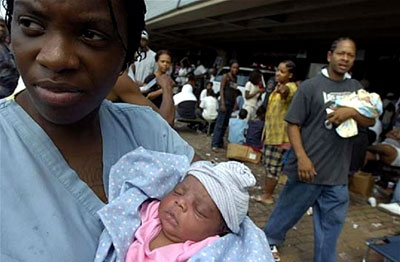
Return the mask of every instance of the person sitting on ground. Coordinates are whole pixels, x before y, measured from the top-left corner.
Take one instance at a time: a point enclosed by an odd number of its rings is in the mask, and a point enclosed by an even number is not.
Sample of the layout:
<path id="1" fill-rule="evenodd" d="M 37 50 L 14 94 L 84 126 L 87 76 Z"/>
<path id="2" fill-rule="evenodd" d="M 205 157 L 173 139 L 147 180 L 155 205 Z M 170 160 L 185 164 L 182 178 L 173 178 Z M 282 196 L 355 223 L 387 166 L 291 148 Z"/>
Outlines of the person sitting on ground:
<path id="1" fill-rule="evenodd" d="M 242 108 L 239 112 L 238 118 L 231 118 L 229 121 L 229 130 L 228 139 L 229 143 L 240 144 L 244 144 L 246 140 L 246 132 L 248 128 L 248 124 L 245 120 L 247 116 L 247 110 L 243 109 Z"/>
<path id="2" fill-rule="evenodd" d="M 173 96 L 174 104 L 176 106 L 177 116 L 178 117 L 180 118 L 195 119 L 196 117 L 195 111 L 197 100 L 196 96 L 193 93 L 193 88 L 195 85 L 195 78 L 193 74 L 189 74 L 188 77 L 188 82 L 182 88 L 181 92 L 180 92 Z"/>
<path id="3" fill-rule="evenodd" d="M 238 88 L 236 91 L 236 103 L 234 107 L 234 111 L 235 111 L 239 112 L 243 107 L 244 103 L 244 99 L 242 93 Z"/>
<path id="4" fill-rule="evenodd" d="M 400 167 L 400 128 L 395 128 L 386 134 L 386 139 L 382 142 L 368 147 L 367 150 L 366 162 L 370 160 L 379 160 L 385 164 L 391 166 Z"/>
<path id="5" fill-rule="evenodd" d="M 367 150 L 367 154 L 365 162 L 366 163 L 370 160 L 378 160 L 386 165 L 396 167 L 400 167 L 400 128 L 396 128 L 386 133 L 386 139 L 381 143 L 369 146 Z M 384 211 L 387 211 L 393 214 L 400 215 L 400 187 L 398 181 L 396 186 L 391 203 L 385 204 L 382 203 L 377 206 Z"/>
<path id="6" fill-rule="evenodd" d="M 111 170 L 110 195 L 111 201 L 97 213 L 104 224 L 105 229 L 99 243 L 95 262 L 105 261 L 111 254 L 127 262 L 142 261 L 209 261 L 212 256 L 216 261 L 243 261 L 247 259 L 257 261 L 273 261 L 265 236 L 251 221 L 246 215 L 248 210 L 249 196 L 247 188 L 255 185 L 255 179 L 250 169 L 241 163 L 233 161 L 223 162 L 215 165 L 208 161 L 200 161 L 189 165 L 187 157 L 157 152 L 140 148 L 125 155 Z"/>
<path id="7" fill-rule="evenodd" d="M 246 145 L 250 146 L 255 149 L 258 150 L 262 150 L 263 146 L 262 135 L 264 127 L 265 121 L 265 109 L 262 105 L 256 110 L 257 119 L 248 122 L 248 126 L 246 138 Z"/>
<path id="8" fill-rule="evenodd" d="M 391 202 L 386 204 L 384 203 L 382 203 L 378 204 L 378 209 L 388 213 L 400 216 L 400 184 L 399 182 L 400 180 L 398 180 L 394 189 L 392 198 Z"/>

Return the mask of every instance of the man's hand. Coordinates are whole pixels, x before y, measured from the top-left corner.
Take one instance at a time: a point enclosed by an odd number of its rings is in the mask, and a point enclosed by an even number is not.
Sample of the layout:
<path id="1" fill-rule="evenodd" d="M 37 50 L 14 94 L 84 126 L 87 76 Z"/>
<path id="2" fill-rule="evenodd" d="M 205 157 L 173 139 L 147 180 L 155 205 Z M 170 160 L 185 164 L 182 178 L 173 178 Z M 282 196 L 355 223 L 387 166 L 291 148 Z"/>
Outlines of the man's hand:
<path id="1" fill-rule="evenodd" d="M 354 108 L 346 107 L 332 107 L 333 112 L 329 113 L 327 116 L 327 118 L 328 122 L 337 126 L 349 119 L 354 117 L 357 113 L 357 112 Z"/>
<path id="2" fill-rule="evenodd" d="M 315 174 L 316 176 L 317 174 L 314 167 L 312 162 L 311 161 L 308 157 L 309 156 L 304 155 L 304 156 L 298 158 L 298 175 L 300 180 L 306 182 L 312 182 L 314 178 Z"/>

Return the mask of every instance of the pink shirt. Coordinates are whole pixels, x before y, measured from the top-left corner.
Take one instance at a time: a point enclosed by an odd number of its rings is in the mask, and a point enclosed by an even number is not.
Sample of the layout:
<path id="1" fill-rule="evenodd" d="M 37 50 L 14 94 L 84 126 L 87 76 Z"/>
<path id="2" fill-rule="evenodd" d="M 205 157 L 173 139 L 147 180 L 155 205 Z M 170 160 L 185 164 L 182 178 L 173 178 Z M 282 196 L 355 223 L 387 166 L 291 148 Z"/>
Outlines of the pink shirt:
<path id="1" fill-rule="evenodd" d="M 128 250 L 125 261 L 126 262 L 184 262 L 188 260 L 196 253 L 203 248 L 217 240 L 220 236 L 215 236 L 209 237 L 199 242 L 189 241 L 189 240 L 183 243 L 177 243 L 158 248 L 151 251 L 150 248 L 150 242 L 157 236 L 161 229 L 161 223 L 158 217 L 158 213 L 159 201 L 151 201 L 153 202 L 143 204 L 140 212 L 142 223 L 135 234 L 135 239 Z"/>

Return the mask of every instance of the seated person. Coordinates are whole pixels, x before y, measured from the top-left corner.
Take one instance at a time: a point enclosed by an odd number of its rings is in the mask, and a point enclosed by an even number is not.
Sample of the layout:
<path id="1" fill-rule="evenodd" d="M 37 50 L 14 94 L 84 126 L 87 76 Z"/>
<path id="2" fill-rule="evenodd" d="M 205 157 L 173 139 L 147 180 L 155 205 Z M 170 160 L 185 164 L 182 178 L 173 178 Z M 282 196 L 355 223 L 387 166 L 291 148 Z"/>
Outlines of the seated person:
<path id="1" fill-rule="evenodd" d="M 203 89 L 200 94 L 200 102 L 203 101 L 204 98 L 208 96 L 208 90 L 214 90 L 212 89 L 213 87 L 213 82 L 209 81 L 208 83 L 207 81 L 206 88 Z"/>
<path id="2" fill-rule="evenodd" d="M 257 119 L 248 122 L 248 126 L 246 138 L 246 145 L 250 146 L 255 149 L 260 150 L 263 148 L 262 135 L 265 123 L 265 109 L 262 105 L 256 110 Z"/>
<path id="3" fill-rule="evenodd" d="M 193 93 L 193 86 L 195 85 L 195 81 L 194 74 L 193 76 L 192 74 L 188 76 L 188 83 L 183 86 L 181 92 L 173 96 L 174 104 L 176 106 L 177 116 L 181 118 L 195 119 L 196 117 L 195 111 L 197 100 L 196 96 Z"/>
<path id="4" fill-rule="evenodd" d="M 373 145 L 368 147 L 366 162 L 369 160 L 378 160 L 389 166 L 400 167 L 400 128 L 396 128 L 386 133 L 386 139 L 381 143 Z M 392 203 L 386 204 L 379 204 L 378 207 L 383 210 L 389 212 L 393 214 L 400 215 L 400 188 L 398 181 L 393 195 Z"/>
<path id="5" fill-rule="evenodd" d="M 98 213 L 105 226 L 98 248 L 95 261 L 107 261 L 111 258 L 118 261 L 189 261 L 210 261 L 211 256 L 217 261 L 244 261 L 248 259 L 256 261 L 273 261 L 265 236 L 246 216 L 248 209 L 249 196 L 247 188 L 255 185 L 255 179 L 248 167 L 241 163 L 233 161 L 225 162 L 215 165 L 207 161 L 200 161 L 190 165 L 186 157 L 147 150 L 140 148 L 122 157 L 111 171 L 109 192 L 111 201 Z"/>
<path id="6" fill-rule="evenodd" d="M 229 123 L 229 130 L 228 139 L 229 143 L 240 144 L 244 144 L 246 140 L 245 136 L 246 134 L 246 130 L 248 129 L 248 125 L 246 121 L 245 120 L 247 116 L 247 110 L 242 108 L 239 112 L 238 118 L 230 118 Z"/>
<path id="7" fill-rule="evenodd" d="M 202 110 L 200 116 L 207 121 L 211 121 L 215 120 L 218 114 L 218 102 L 212 89 L 207 89 L 206 92 L 206 97 L 203 98 L 199 106 Z"/>
<path id="8" fill-rule="evenodd" d="M 376 144 L 368 147 L 367 158 L 366 156 L 366 161 L 371 160 L 381 160 L 384 164 L 396 167 L 400 167 L 400 128 L 395 128 L 386 134 L 386 139 L 381 143 Z"/>
<path id="9" fill-rule="evenodd" d="M 398 182 L 397 181 L 391 202 L 386 204 L 382 203 L 379 204 L 378 207 L 381 210 L 389 213 L 392 214 L 400 216 L 400 183 Z"/>

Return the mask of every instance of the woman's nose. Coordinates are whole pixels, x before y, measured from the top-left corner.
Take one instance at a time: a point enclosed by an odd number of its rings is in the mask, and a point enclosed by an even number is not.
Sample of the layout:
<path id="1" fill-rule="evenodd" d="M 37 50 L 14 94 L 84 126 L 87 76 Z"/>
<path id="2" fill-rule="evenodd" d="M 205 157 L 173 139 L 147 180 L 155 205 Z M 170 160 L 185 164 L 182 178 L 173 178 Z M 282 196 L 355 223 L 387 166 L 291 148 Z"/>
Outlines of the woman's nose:
<path id="1" fill-rule="evenodd" d="M 56 72 L 60 72 L 66 70 L 73 70 L 79 68 L 79 59 L 76 54 L 76 48 L 73 41 L 67 37 L 60 34 L 53 34 L 48 37 L 41 48 L 36 58 L 37 62 L 41 64 L 44 67 L 52 71 Z"/>

